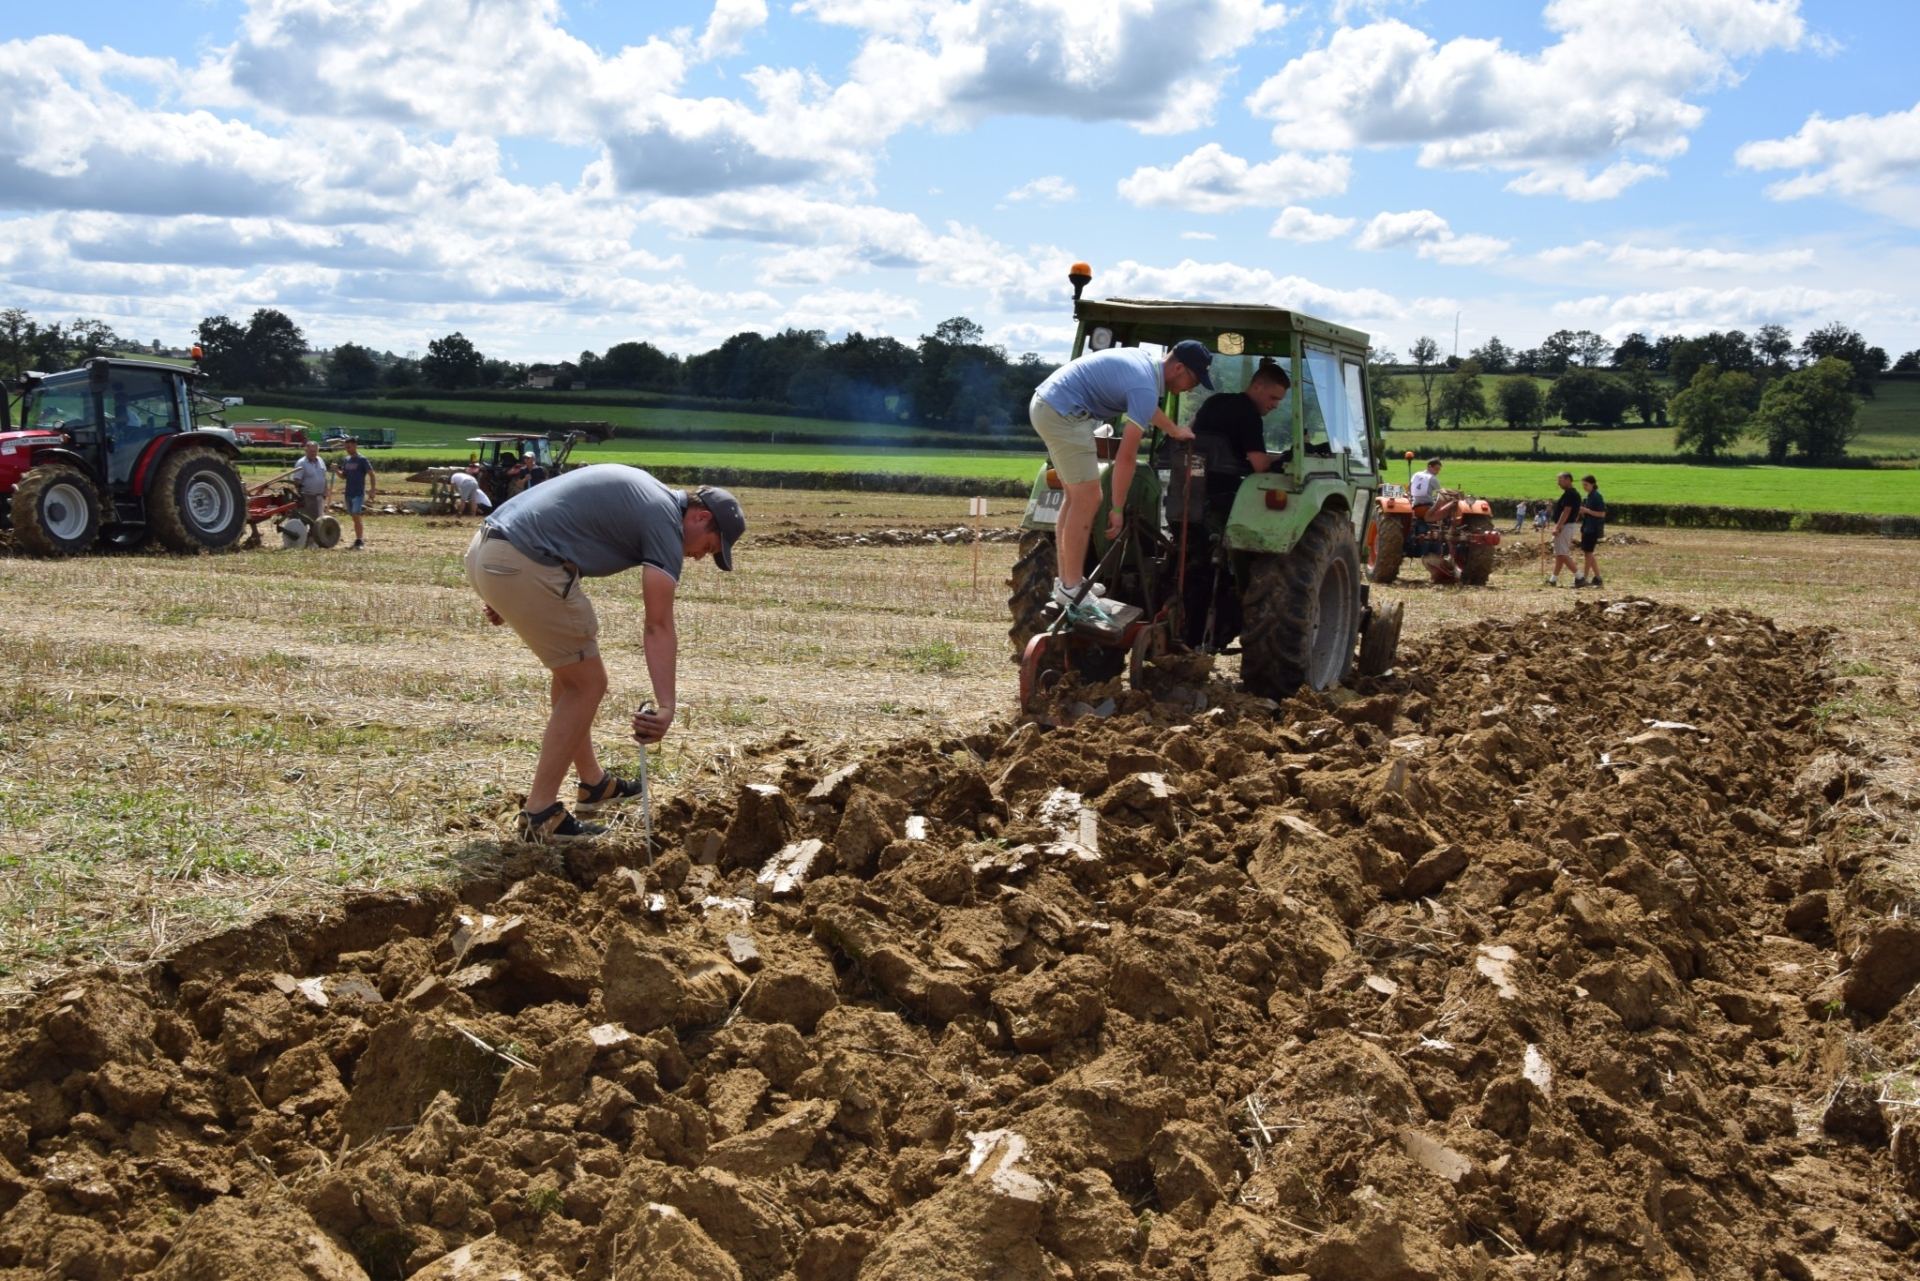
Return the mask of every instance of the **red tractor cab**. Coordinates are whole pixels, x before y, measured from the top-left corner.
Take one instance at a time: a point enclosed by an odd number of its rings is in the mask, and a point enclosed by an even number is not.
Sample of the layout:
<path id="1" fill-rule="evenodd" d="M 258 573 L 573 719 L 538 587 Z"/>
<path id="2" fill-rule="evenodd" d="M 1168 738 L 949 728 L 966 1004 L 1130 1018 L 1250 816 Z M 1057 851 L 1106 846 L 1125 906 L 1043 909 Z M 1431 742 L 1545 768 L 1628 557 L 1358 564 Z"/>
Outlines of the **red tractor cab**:
<path id="1" fill-rule="evenodd" d="M 123 549 L 137 547 L 153 537 L 177 553 L 226 549 L 246 533 L 246 498 L 235 462 L 237 451 L 229 438 L 197 429 L 196 387 L 203 376 L 197 370 L 161 363 L 98 357 L 58 374 L 27 373 L 18 386 L 18 429 L 0 432 L 0 528 L 10 529 L 18 546 L 35 555 L 56 556 L 81 554 L 100 544 Z"/>

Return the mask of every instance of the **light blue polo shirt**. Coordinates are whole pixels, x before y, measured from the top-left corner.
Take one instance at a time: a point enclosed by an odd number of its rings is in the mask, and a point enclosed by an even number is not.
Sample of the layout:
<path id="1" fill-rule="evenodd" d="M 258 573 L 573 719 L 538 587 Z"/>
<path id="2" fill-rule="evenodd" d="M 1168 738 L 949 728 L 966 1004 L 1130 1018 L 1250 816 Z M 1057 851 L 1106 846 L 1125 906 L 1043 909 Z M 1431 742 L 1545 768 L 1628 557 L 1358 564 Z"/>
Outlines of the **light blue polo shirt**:
<path id="1" fill-rule="evenodd" d="M 1084 413 L 1103 421 L 1122 414 L 1145 429 L 1157 410 L 1164 388 L 1163 359 L 1142 348 L 1115 348 L 1082 356 L 1062 366 L 1037 388 L 1036 394 L 1059 414 L 1069 416 Z"/>

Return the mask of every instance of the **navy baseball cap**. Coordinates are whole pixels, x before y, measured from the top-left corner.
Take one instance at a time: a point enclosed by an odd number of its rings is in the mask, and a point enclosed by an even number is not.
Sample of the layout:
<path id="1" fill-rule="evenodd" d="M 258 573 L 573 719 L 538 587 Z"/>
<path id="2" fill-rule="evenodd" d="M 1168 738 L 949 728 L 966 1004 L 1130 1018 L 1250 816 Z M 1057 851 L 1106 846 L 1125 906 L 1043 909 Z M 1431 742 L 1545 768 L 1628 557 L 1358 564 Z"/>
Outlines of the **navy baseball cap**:
<path id="1" fill-rule="evenodd" d="M 722 546 L 714 555 L 715 564 L 723 571 L 731 571 L 733 567 L 731 554 L 735 541 L 747 530 L 743 510 L 737 499 L 726 490 L 709 486 L 701 486 L 696 492 L 696 497 L 712 515 L 715 527 L 722 536 Z"/>
<path id="2" fill-rule="evenodd" d="M 1173 347 L 1170 354 L 1194 373 L 1203 387 L 1210 391 L 1215 390 L 1209 374 L 1212 355 L 1202 343 L 1196 340 L 1183 340 Z"/>

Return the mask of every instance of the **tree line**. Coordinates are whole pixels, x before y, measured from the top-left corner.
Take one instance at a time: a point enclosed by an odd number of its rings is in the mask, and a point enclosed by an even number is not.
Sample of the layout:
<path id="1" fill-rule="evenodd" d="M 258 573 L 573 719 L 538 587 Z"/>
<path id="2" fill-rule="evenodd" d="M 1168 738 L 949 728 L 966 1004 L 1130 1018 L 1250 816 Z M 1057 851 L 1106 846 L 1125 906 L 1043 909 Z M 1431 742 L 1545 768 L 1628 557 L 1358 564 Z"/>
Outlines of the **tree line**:
<path id="1" fill-rule="evenodd" d="M 298 322 L 281 310 L 262 307 L 242 321 L 223 314 L 204 317 L 195 330 L 201 366 L 217 389 L 236 392 L 325 388 L 344 393 L 501 390 L 534 385 L 624 390 L 764 404 L 829 419 L 917 425 L 963 431 L 1004 431 L 1025 425 L 1031 392 L 1057 367 L 1031 352 L 1011 358 L 1002 346 L 985 343 L 983 327 L 964 317 L 949 318 L 913 343 L 855 332 L 833 342 L 820 330 L 788 329 L 775 334 L 738 332 L 711 350 L 682 357 L 643 341 L 623 342 L 555 364 L 530 364 L 489 357 L 459 331 L 428 341 L 424 355 L 399 355 L 349 341 L 315 354 Z M 84 359 L 136 347 L 102 322 L 40 323 L 19 308 L 0 312 L 0 373 L 11 379 L 30 369 L 60 370 Z"/>
<path id="2" fill-rule="evenodd" d="M 1570 426 L 1620 427 L 1633 415 L 1644 426 L 1673 426 L 1677 450 L 1705 459 L 1718 458 L 1744 434 L 1760 439 L 1773 462 L 1796 460 L 1816 465 L 1838 461 L 1857 434 L 1856 415 L 1860 398 L 1874 398 L 1876 381 L 1886 371 L 1920 372 L 1920 349 L 1895 359 L 1841 322 L 1813 329 L 1797 342 L 1785 326 L 1766 324 L 1750 335 L 1739 329 L 1653 339 L 1637 331 L 1615 345 L 1590 330 L 1558 330 L 1535 348 L 1515 351 L 1495 336 L 1463 357 L 1441 358 L 1437 341 L 1424 335 L 1410 347 L 1405 381 L 1388 380 L 1378 395 L 1389 403 L 1419 397 L 1428 429 L 1461 427 L 1497 420 L 1514 429 L 1532 431 L 1535 450 L 1547 419 L 1557 417 Z M 1537 379 L 1552 379 L 1544 391 Z"/>
<path id="3" fill-rule="evenodd" d="M 1032 353 L 1010 359 L 1003 348 L 985 343 L 982 327 L 961 316 L 943 322 L 910 346 L 895 339 L 854 333 L 830 343 L 824 331 L 790 329 L 768 336 L 750 330 L 733 335 L 712 350 L 682 358 L 639 340 L 614 344 L 603 353 L 583 351 L 576 361 L 531 365 L 489 358 L 459 331 L 431 341 L 417 360 L 347 342 L 336 347 L 310 372 L 315 381 L 344 392 L 427 387 L 447 391 L 501 389 L 538 383 L 562 388 L 617 389 L 767 404 L 836 420 L 911 424 L 960 430 L 1001 430 L 1025 423 L 1028 398 L 1053 367 Z M 272 357 L 273 343 L 261 335 L 281 332 L 280 313 L 256 313 L 244 328 L 222 317 L 210 317 L 200 325 L 203 368 L 225 385 L 279 390 L 296 385 L 295 370 Z"/>

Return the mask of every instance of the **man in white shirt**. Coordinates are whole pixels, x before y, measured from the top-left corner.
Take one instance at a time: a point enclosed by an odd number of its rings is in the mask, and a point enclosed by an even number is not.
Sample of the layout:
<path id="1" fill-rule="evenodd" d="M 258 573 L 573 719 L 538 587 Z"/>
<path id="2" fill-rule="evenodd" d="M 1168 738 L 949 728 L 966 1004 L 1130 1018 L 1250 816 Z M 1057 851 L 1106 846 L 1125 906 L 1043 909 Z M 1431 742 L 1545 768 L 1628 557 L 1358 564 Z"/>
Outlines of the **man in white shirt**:
<path id="1" fill-rule="evenodd" d="M 1431 504 L 1439 487 L 1438 483 L 1442 462 L 1438 458 L 1429 460 L 1423 471 L 1414 475 L 1411 479 L 1409 490 L 1410 500 L 1416 511 Z"/>
<path id="2" fill-rule="evenodd" d="M 454 492 L 460 508 L 460 514 L 473 515 L 478 510 L 490 510 L 494 504 L 472 472 L 461 470 L 453 473 L 449 479 L 449 485 Z"/>
<path id="3" fill-rule="evenodd" d="M 331 473 L 327 462 L 319 457 L 317 443 L 309 440 L 305 445 L 304 455 L 293 467 L 291 474 L 299 494 L 299 509 L 310 525 L 320 520 L 325 511 L 326 501 L 330 493 Z"/>

